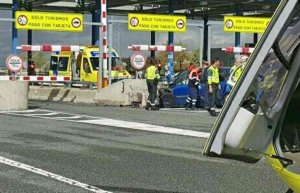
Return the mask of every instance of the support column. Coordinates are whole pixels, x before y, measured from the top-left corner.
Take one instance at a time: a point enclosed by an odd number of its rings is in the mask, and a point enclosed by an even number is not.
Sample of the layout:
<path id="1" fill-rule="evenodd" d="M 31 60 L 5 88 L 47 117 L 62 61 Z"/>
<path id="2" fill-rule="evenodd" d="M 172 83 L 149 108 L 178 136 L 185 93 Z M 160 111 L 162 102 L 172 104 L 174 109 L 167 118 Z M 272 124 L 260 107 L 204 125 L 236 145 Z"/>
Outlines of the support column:
<path id="1" fill-rule="evenodd" d="M 207 57 L 208 49 L 208 17 L 207 15 L 203 18 L 204 22 L 204 27 L 203 31 L 204 29 L 203 36 L 204 36 L 203 39 L 203 59 L 208 61 L 209 63 L 212 62 L 208 60 L 208 55 Z"/>
<path id="2" fill-rule="evenodd" d="M 208 61 L 212 61 L 211 56 L 211 35 L 212 37 L 211 29 L 211 25 L 207 25 L 208 29 L 207 44 L 207 59 Z"/>
<path id="3" fill-rule="evenodd" d="M 112 49 L 113 45 L 112 47 L 113 41 L 113 23 L 109 22 L 108 23 L 108 44 L 109 52 L 108 50 L 109 55 L 108 66 L 108 85 L 111 85 L 112 83 L 111 73 L 112 67 Z"/>
<path id="4" fill-rule="evenodd" d="M 241 45 L 241 41 L 240 43 L 241 37 L 241 36 L 240 32 L 235 32 L 235 47 L 240 47 Z M 240 4 L 236 4 L 236 16 L 242 16 L 243 15 L 240 9 Z"/>
<path id="5" fill-rule="evenodd" d="M 174 74 L 174 50 L 169 49 L 168 52 L 168 69 L 167 80 L 169 83 L 171 79 Z M 171 48 L 174 46 L 174 33 L 172 32 L 168 32 L 168 47 Z M 169 0 L 169 14 L 172 15 L 174 14 L 174 8 L 173 6 L 175 2 L 174 0 Z"/>
<path id="6" fill-rule="evenodd" d="M 32 30 L 27 30 L 27 43 L 28 45 L 32 45 Z M 31 64 L 33 60 L 32 59 L 32 51 L 28 51 L 27 54 L 27 69 L 28 69 L 30 64 Z M 32 2 L 28 2 L 28 11 L 32 11 Z"/>
<path id="7" fill-rule="evenodd" d="M 155 31 L 151 31 L 151 45 L 155 45 L 156 41 L 155 43 Z M 155 51 L 151 51 L 150 55 L 151 57 L 155 57 Z"/>
<path id="8" fill-rule="evenodd" d="M 12 52 L 13 54 L 17 54 L 18 53 L 16 48 L 18 44 L 18 32 L 16 28 L 15 27 L 15 22 L 12 22 Z M 18 9 L 18 0 L 13 0 L 12 14 L 12 18 L 15 19 L 15 13 Z"/>
<path id="9" fill-rule="evenodd" d="M 101 5 L 99 1 L 96 1 L 96 8 L 97 9 L 93 10 L 92 15 L 92 22 L 100 22 L 100 15 L 101 9 Z M 99 45 L 99 27 L 94 25 L 92 25 L 92 45 Z"/>
<path id="10" fill-rule="evenodd" d="M 255 45 L 258 41 L 258 33 L 254 33 L 253 38 L 253 42 Z"/>
<path id="11" fill-rule="evenodd" d="M 202 59 L 203 45 L 203 27 L 201 26 L 199 26 L 199 37 L 200 35 L 199 40 L 199 60 L 200 66 L 198 67 L 202 68 L 203 58 Z"/>

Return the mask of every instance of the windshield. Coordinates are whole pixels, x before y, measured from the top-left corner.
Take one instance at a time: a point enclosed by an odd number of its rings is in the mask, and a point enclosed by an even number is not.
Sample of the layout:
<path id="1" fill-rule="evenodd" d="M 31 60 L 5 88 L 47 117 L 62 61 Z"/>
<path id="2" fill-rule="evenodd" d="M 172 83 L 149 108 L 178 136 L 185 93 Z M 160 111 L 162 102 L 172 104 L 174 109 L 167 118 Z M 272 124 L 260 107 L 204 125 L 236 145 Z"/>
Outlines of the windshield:
<path id="1" fill-rule="evenodd" d="M 123 62 L 121 61 L 119 57 L 112 57 L 112 60 L 111 65 L 112 69 L 117 66 L 123 66 Z M 90 60 L 94 71 L 99 69 L 99 57 L 91 57 Z M 108 68 L 109 62 L 109 58 L 107 58 L 107 70 Z"/>

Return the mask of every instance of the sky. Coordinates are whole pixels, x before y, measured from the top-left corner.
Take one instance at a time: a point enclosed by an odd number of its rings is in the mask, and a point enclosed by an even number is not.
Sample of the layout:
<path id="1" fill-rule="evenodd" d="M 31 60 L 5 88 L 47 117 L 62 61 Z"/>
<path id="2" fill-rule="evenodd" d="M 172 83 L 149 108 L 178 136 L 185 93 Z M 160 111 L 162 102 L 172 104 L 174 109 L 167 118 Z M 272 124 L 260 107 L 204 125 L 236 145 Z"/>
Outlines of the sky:
<path id="1" fill-rule="evenodd" d="M 84 31 L 79 33 L 69 32 L 55 32 L 33 31 L 32 36 L 33 45 L 45 44 L 68 45 L 66 44 L 75 45 L 91 45 L 91 26 L 85 24 Z M 121 57 L 129 57 L 133 54 L 127 47 L 134 44 L 150 44 L 150 32 L 143 32 L 129 31 L 126 23 L 114 23 L 112 28 L 113 38 L 113 48 L 118 52 Z M 12 46 L 12 22 L 0 21 L 0 66 L 5 66 L 6 57 L 11 54 Z M 179 41 L 185 46 L 188 51 L 192 51 L 198 49 L 200 46 L 200 28 L 193 26 L 188 26 L 186 33 L 175 33 L 174 38 L 175 46 Z M 223 32 L 223 25 L 212 25 L 211 30 L 211 48 L 222 48 L 226 46 L 234 46 L 234 33 Z M 168 38 L 168 32 L 156 32 L 156 44 L 161 45 L 166 43 Z M 19 30 L 18 33 L 18 45 L 27 44 L 27 31 Z M 253 34 L 241 34 L 241 45 L 247 42 L 253 42 Z M 12 18 L 11 10 L 0 10 L 0 18 Z M 91 15 L 85 15 L 84 19 L 85 23 L 91 21 Z M 198 20 L 188 20 L 187 23 L 198 23 L 200 24 L 204 21 Z M 127 17 L 114 16 L 114 19 L 119 19 L 127 20 Z M 144 52 L 145 55 L 149 55 L 149 52 Z M 110 15 L 108 19 L 113 19 Z"/>

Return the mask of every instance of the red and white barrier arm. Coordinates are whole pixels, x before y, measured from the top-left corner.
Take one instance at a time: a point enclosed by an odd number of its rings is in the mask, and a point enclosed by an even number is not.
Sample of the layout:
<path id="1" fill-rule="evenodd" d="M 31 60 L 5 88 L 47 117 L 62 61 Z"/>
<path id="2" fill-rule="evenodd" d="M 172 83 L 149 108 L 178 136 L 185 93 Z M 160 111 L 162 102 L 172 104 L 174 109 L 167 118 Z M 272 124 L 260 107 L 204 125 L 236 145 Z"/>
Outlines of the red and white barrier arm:
<path id="1" fill-rule="evenodd" d="M 51 45 L 46 44 L 42 45 L 21 45 L 16 48 L 22 51 L 38 51 L 47 52 L 64 51 L 80 51 L 80 46 L 78 45 Z"/>
<path id="2" fill-rule="evenodd" d="M 133 51 L 173 51 L 176 52 L 183 51 L 187 50 L 181 46 L 173 46 L 157 45 L 131 45 L 133 46 L 128 46 L 128 50 L 129 49 Z"/>
<path id="3" fill-rule="evenodd" d="M 222 48 L 222 50 L 228 53 L 238 53 L 247 54 L 251 54 L 253 52 L 254 48 L 246 47 L 224 47 L 226 48 Z"/>
<path id="4" fill-rule="evenodd" d="M 69 76 L 14 76 L 16 77 L 10 76 L 0 76 L 0 81 L 21 81 L 38 82 L 69 82 L 71 81 L 71 77 Z"/>

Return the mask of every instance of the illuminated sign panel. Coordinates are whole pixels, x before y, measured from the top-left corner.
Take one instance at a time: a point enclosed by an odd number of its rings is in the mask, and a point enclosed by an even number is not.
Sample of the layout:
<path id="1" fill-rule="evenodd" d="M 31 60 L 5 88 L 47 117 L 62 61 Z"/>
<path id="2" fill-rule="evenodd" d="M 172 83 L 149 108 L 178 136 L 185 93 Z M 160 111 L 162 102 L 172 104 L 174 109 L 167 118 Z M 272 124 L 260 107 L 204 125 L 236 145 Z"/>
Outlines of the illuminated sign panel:
<path id="1" fill-rule="evenodd" d="M 185 32 L 186 30 L 186 16 L 163 15 L 153 14 L 139 14 L 131 13 L 129 14 L 128 15 L 128 28 L 129 30 L 140 31 L 155 31 L 174 32 Z"/>
<path id="2" fill-rule="evenodd" d="M 35 12 L 17 11 L 15 17 L 15 25 L 16 29 L 33 30 L 55 31 L 81 32 L 83 31 L 83 15 L 81 14 L 68 14 L 64 13 L 44 12 Z"/>
<path id="3" fill-rule="evenodd" d="M 236 16 L 225 16 L 224 19 L 224 31 L 227 32 L 236 32 L 255 33 L 263 33 L 266 29 L 271 19 L 269 18 L 250 17 Z"/>

